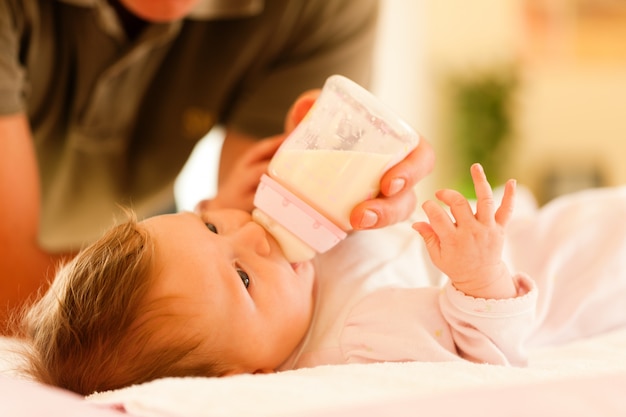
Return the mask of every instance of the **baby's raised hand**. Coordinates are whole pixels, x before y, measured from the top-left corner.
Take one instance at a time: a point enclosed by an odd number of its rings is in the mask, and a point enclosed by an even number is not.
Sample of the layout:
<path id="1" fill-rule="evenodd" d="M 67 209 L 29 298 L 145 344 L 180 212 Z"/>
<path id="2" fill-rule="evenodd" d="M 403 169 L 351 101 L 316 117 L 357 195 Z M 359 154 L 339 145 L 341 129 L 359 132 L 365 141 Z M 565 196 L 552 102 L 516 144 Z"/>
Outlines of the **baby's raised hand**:
<path id="1" fill-rule="evenodd" d="M 513 213 L 516 180 L 510 180 L 505 184 L 503 200 L 497 210 L 491 187 L 480 164 L 475 164 L 470 168 L 476 194 L 476 214 L 467 199 L 457 191 L 449 189 L 439 190 L 435 196 L 450 208 L 451 218 L 443 207 L 434 201 L 426 201 L 422 206 L 430 222 L 415 222 L 412 227 L 418 231 L 424 240 L 431 259 L 436 266 L 449 277 L 455 287 L 467 295 L 479 298 L 493 298 L 497 299 L 514 297 L 517 291 L 511 275 L 502 259 L 505 228 Z"/>

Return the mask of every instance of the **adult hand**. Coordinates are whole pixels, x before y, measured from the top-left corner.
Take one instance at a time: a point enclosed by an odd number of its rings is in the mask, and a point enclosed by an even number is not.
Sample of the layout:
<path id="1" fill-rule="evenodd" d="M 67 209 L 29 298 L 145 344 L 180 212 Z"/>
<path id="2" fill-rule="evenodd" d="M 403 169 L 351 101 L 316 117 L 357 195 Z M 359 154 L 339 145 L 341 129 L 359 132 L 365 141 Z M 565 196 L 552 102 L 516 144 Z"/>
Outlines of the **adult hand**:
<path id="1" fill-rule="evenodd" d="M 203 200 L 198 203 L 195 210 L 199 213 L 208 209 L 214 209 L 233 208 L 247 211 L 251 211 L 253 207 L 253 201 L 255 192 L 260 179 L 261 175 L 267 171 L 267 167 L 272 157 L 286 136 L 284 135 L 279 135 L 260 141 L 251 143 L 241 156 L 235 160 L 226 178 L 220 182 L 216 196 L 211 200 Z"/>
<path id="2" fill-rule="evenodd" d="M 432 146 L 424 138 L 420 138 L 419 145 L 401 161 L 386 172 L 380 181 L 380 192 L 377 198 L 365 201 L 356 206 L 352 211 L 350 218 L 351 224 L 355 230 L 364 229 L 380 228 L 407 219 L 416 207 L 417 199 L 413 188 L 417 183 L 428 175 L 433 170 L 435 158 Z"/>
<path id="3" fill-rule="evenodd" d="M 434 153 L 430 143 L 421 137 L 419 146 L 406 156 L 403 160 L 387 171 L 381 179 L 379 197 L 365 201 L 357 205 L 351 213 L 350 222 L 354 229 L 380 228 L 407 219 L 414 210 L 417 202 L 413 187 L 431 172 L 434 166 Z M 197 211 L 215 207 L 230 207 L 251 210 L 254 195 L 260 176 L 266 169 L 273 154 L 280 144 L 305 116 L 316 100 L 321 90 L 315 89 L 306 92 L 299 96 L 290 109 L 285 120 L 285 134 L 269 139 L 267 146 L 254 145 L 241 158 L 233 164 L 232 171 L 227 174 L 227 180 L 220 184 L 218 196 L 211 202 L 207 201 L 199 203 Z"/>
<path id="4" fill-rule="evenodd" d="M 262 140 L 257 141 L 250 137 L 229 130 L 226 136 L 221 156 L 218 192 L 212 200 L 202 200 L 196 206 L 195 211 L 199 213 L 210 209 L 233 208 L 249 211 L 253 210 L 253 200 L 261 175 L 267 172 L 267 168 L 270 161 L 277 149 L 303 118 L 314 103 L 321 90 L 315 89 L 306 92 L 299 96 L 287 113 L 284 127 L 285 133 Z"/>
<path id="5" fill-rule="evenodd" d="M 410 153 L 401 161 L 385 173 L 380 182 L 380 192 L 377 198 L 365 201 L 357 205 L 351 212 L 350 221 L 354 229 L 362 229 L 381 228 L 406 219 L 415 210 L 417 199 L 413 189 L 416 184 L 433 171 L 435 158 L 432 146 L 424 138 L 420 138 L 419 146 Z M 320 90 L 311 90 L 301 95 L 292 107 L 287 118 L 285 129 L 289 133 L 302 120 L 319 95 Z"/>

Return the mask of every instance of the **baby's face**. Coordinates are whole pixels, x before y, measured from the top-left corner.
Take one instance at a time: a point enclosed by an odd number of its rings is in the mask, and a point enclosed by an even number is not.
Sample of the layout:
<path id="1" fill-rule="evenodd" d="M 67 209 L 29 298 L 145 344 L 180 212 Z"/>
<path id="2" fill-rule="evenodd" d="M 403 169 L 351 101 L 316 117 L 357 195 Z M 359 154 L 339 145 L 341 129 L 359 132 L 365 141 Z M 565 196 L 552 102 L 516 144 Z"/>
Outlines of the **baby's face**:
<path id="1" fill-rule="evenodd" d="M 220 360 L 233 367 L 233 372 L 249 373 L 271 371 L 283 362 L 296 347 L 307 331 L 312 316 L 314 272 L 311 262 L 292 265 L 284 257 L 276 241 L 245 212 L 237 210 L 218 210 L 203 213 L 202 218 L 192 213 L 182 213 L 155 217 L 141 222 L 155 240 L 156 251 L 154 268 L 156 281 L 148 299 L 171 298 L 167 308 L 176 314 L 189 319 L 174 334 L 199 336 L 208 343 L 207 354 L 219 352 Z"/>

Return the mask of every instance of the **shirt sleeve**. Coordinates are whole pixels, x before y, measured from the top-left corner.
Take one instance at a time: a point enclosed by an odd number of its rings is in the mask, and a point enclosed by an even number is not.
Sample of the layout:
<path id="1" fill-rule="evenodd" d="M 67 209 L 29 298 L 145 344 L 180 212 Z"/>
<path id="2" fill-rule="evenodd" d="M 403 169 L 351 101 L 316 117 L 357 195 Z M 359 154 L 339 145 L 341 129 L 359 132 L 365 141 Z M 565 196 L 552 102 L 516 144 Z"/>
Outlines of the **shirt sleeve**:
<path id="1" fill-rule="evenodd" d="M 23 100 L 23 96 L 25 85 L 24 69 L 19 60 L 20 51 L 19 49 L 21 33 L 23 29 L 24 12 L 23 8 L 22 1 L 7 0 L 0 2 L 0 115 L 14 113 L 23 110 L 24 106 Z"/>
<path id="2" fill-rule="evenodd" d="M 514 277 L 518 291 L 517 297 L 508 299 L 485 299 L 468 296 L 454 288 L 451 283 L 447 283 L 444 289 L 440 294 L 440 303 L 442 314 L 449 324 L 452 337 L 458 353 L 461 357 L 475 362 L 523 366 L 527 365 L 527 357 L 523 347 L 525 341 L 529 335 L 533 325 L 537 300 L 537 291 L 533 280 L 522 274 L 518 274 Z"/>
<path id="3" fill-rule="evenodd" d="M 523 366 L 527 360 L 523 345 L 533 325 L 537 295 L 534 282 L 525 276 L 519 274 L 516 278 L 518 286 L 518 296 L 510 299 L 488 300 L 470 297 L 457 290 L 448 282 L 443 288 L 433 287 L 411 288 L 385 288 L 371 293 L 356 305 L 346 319 L 339 343 L 343 363 L 366 363 L 388 361 L 426 361 L 430 362 L 468 360 L 480 363 Z"/>
<path id="4" fill-rule="evenodd" d="M 240 98 L 225 122 L 227 127 L 233 127 L 242 132 L 262 137 L 282 132 L 286 113 L 297 96 L 309 89 L 320 88 L 330 75 L 341 74 L 364 86 L 369 87 L 378 18 L 378 0 L 326 0 L 288 3 L 284 19 L 276 30 L 282 40 L 280 50 L 274 53 L 276 57 L 262 68 L 258 68 L 245 79 L 241 88 Z"/>

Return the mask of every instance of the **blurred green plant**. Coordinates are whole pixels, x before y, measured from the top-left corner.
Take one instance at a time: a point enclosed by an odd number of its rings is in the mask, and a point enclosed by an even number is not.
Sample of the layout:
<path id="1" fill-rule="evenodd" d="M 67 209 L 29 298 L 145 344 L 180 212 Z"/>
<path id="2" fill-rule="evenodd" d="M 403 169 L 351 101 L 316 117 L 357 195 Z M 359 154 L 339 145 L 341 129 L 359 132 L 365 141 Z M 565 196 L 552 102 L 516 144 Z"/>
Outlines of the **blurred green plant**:
<path id="1" fill-rule="evenodd" d="M 493 187 L 504 182 L 503 173 L 514 128 L 512 109 L 514 94 L 518 83 L 516 71 L 508 67 L 504 69 L 498 69 L 451 77 L 448 85 L 451 96 L 451 107 L 450 132 L 452 143 L 455 148 L 456 158 L 459 163 L 456 188 L 468 198 L 475 198 L 472 181 L 468 174 L 470 165 L 475 162 L 481 162 Z"/>

